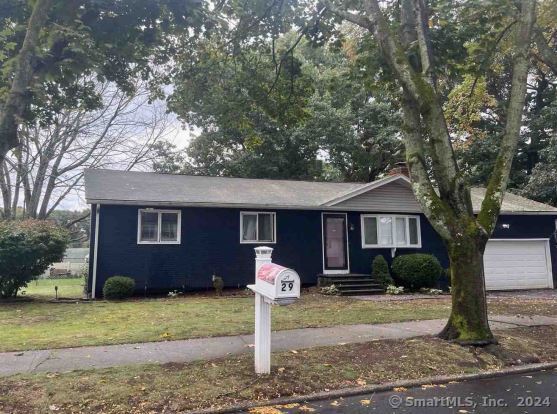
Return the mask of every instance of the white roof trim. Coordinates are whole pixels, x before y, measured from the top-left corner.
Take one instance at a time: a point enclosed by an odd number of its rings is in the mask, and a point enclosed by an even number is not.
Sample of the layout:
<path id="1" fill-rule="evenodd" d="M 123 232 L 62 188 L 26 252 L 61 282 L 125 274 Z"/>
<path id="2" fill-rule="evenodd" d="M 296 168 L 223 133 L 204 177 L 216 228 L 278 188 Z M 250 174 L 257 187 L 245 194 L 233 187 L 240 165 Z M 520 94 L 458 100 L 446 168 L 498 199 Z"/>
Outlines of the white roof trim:
<path id="1" fill-rule="evenodd" d="M 331 199 L 321 205 L 324 206 L 333 206 L 339 203 L 347 200 L 367 192 L 374 189 L 396 181 L 401 180 L 405 183 L 411 184 L 410 179 L 406 176 L 402 174 L 398 174 L 386 177 L 372 182 L 358 189 L 349 191 L 349 192 Z"/>
<path id="2" fill-rule="evenodd" d="M 376 212 L 378 213 L 385 212 L 384 210 L 377 210 L 361 208 L 348 208 L 340 206 L 317 206 L 297 205 L 265 204 L 241 203 L 233 203 L 179 202 L 154 201 L 130 200 L 116 200 L 88 199 L 87 204 L 118 205 L 160 208 L 174 207 L 177 208 L 186 207 L 231 208 L 256 209 L 279 210 L 306 210 L 329 211 L 352 211 L 372 213 Z M 402 207 L 395 212 L 405 213 L 421 213 L 421 210 L 411 209 Z"/>

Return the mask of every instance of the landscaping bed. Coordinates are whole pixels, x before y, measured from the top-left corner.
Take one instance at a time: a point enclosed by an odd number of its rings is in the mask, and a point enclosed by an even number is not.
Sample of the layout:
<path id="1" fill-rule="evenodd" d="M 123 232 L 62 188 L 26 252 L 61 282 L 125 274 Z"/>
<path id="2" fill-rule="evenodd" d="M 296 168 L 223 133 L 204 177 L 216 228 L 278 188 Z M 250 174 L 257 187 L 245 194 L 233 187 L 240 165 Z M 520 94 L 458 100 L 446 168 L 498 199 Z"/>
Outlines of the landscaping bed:
<path id="1" fill-rule="evenodd" d="M 273 367 L 271 376 L 258 378 L 253 372 L 253 360 L 251 355 L 187 364 L 147 365 L 57 374 L 20 375 L 0 380 L 0 412 L 90 412 L 123 413 L 173 412 L 210 407 L 220 407 L 248 401 L 265 401 L 273 398 L 401 380 L 488 371 L 523 363 L 557 361 L 557 327 L 543 327 L 518 328 L 498 332 L 500 345 L 483 348 L 466 348 L 430 337 L 401 340 L 390 340 L 276 353 L 272 359 Z"/>

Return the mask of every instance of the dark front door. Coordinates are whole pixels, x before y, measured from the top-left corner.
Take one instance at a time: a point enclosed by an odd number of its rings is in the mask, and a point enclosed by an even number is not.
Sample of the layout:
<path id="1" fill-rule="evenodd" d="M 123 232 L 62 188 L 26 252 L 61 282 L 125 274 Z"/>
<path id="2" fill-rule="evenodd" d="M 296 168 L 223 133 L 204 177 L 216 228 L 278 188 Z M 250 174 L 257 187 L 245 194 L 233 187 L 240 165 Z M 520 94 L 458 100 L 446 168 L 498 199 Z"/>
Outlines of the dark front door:
<path id="1" fill-rule="evenodd" d="M 332 213 L 323 213 L 322 217 L 323 223 L 323 245 L 324 267 L 324 273 L 349 273 L 347 242 L 347 219 L 346 214 Z"/>

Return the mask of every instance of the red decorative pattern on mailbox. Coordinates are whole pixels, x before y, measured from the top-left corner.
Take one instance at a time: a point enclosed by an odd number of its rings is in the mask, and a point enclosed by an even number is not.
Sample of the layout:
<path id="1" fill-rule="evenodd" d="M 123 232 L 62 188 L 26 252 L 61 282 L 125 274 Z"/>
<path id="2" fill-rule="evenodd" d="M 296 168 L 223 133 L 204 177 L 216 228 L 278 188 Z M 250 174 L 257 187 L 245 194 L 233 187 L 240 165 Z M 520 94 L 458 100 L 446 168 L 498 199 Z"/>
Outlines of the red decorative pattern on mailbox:
<path id="1" fill-rule="evenodd" d="M 257 278 L 264 281 L 274 285 L 277 277 L 283 270 L 287 270 L 287 268 L 273 263 L 267 263 L 262 265 L 261 265 L 258 271 Z"/>

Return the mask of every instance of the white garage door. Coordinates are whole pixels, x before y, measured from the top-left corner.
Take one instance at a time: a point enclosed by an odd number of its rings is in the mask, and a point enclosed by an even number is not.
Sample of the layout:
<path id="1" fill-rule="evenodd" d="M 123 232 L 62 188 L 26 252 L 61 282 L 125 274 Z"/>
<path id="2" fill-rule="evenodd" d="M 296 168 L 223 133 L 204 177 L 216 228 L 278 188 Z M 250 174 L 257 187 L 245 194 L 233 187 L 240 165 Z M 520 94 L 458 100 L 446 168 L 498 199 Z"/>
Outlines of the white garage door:
<path id="1" fill-rule="evenodd" d="M 551 264 L 548 241 L 544 240 L 490 240 L 487 244 L 484 259 L 486 282 L 486 289 L 491 290 L 553 288 Z"/>

